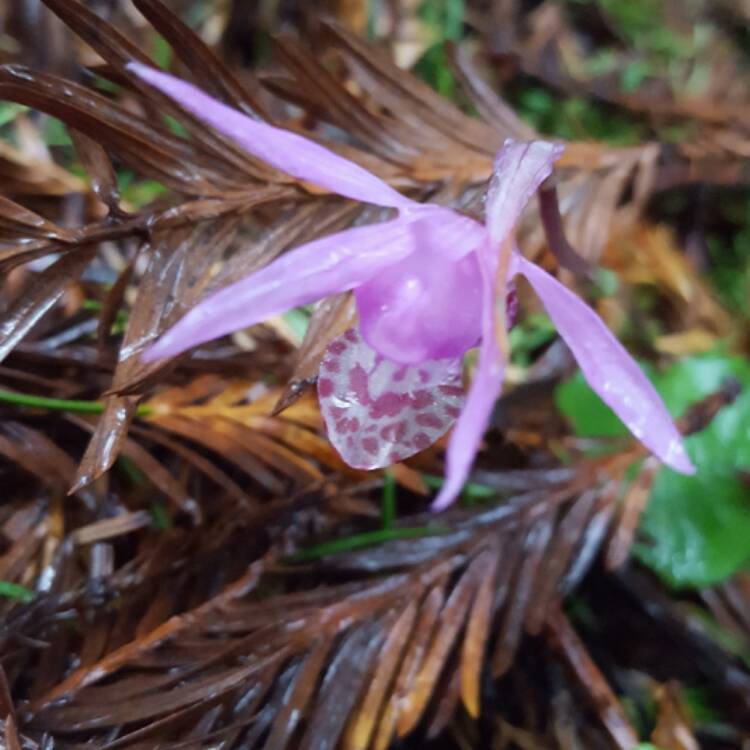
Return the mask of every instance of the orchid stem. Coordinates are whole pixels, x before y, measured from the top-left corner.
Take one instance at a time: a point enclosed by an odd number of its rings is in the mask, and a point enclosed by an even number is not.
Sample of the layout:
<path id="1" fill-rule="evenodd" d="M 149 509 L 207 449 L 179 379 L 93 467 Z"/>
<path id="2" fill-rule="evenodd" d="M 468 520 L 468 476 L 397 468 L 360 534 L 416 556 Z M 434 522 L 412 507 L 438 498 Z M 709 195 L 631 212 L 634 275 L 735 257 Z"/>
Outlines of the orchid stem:
<path id="1" fill-rule="evenodd" d="M 391 472 L 385 470 L 383 476 L 384 480 L 381 507 L 381 524 L 383 529 L 387 530 L 392 528 L 395 520 L 396 512 L 396 486 L 394 478 Z"/>
<path id="2" fill-rule="evenodd" d="M 383 529 L 354 535 L 308 547 L 289 557 L 286 561 L 290 563 L 306 562 L 329 555 L 351 551 L 395 540 L 416 538 L 444 534 L 450 531 L 446 526 L 429 526 L 427 527 L 406 527 Z"/>

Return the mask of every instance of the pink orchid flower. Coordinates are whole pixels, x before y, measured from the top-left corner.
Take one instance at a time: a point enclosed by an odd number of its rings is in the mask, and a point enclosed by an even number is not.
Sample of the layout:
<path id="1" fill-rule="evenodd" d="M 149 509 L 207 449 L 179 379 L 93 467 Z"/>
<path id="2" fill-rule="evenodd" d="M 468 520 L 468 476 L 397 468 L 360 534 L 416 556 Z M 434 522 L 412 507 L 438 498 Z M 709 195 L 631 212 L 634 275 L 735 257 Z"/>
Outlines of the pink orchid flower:
<path id="1" fill-rule="evenodd" d="M 143 354 L 148 361 L 175 355 L 200 343 L 261 322 L 274 314 L 352 289 L 360 323 L 330 343 L 319 368 L 318 394 L 329 438 L 348 465 L 371 470 L 397 462 L 431 445 L 456 422 L 447 447 L 446 479 L 432 507 L 440 510 L 455 500 L 468 476 L 502 384 L 507 351 L 505 306 L 510 280 L 519 274 L 528 280 L 576 358 L 588 382 L 638 439 L 666 464 L 682 473 L 694 472 L 678 432 L 658 394 L 638 366 L 593 311 L 555 278 L 521 256 L 514 244 L 514 229 L 525 206 L 547 177 L 564 147 L 554 143 L 506 141 L 495 160 L 494 175 L 487 195 L 485 226 L 448 208 L 411 201 L 360 166 L 295 133 L 254 120 L 213 99 L 190 84 L 135 62 L 128 69 L 254 156 L 292 176 L 348 198 L 397 210 L 396 218 L 377 224 L 352 228 L 297 247 L 251 275 L 207 297 Z M 461 384 L 462 356 L 478 345 L 478 364 L 467 395 Z"/>

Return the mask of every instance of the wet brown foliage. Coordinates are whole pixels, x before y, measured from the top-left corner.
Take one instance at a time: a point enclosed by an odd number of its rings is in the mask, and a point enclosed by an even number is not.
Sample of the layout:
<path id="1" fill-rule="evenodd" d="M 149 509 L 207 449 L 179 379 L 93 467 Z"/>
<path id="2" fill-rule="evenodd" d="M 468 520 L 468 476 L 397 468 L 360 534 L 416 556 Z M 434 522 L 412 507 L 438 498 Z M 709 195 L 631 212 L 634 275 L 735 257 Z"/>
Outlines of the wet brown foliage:
<path id="1" fill-rule="evenodd" d="M 640 722 L 623 705 L 646 693 L 654 701 L 653 740 L 663 750 L 698 747 L 678 684 L 700 682 L 725 708 L 721 730 L 710 747 L 744 747 L 750 722 L 750 673 L 706 631 L 708 617 L 746 646 L 750 632 L 750 586 L 745 575 L 680 601 L 627 561 L 656 465 L 646 458 L 639 478 L 623 493 L 622 475 L 641 451 L 632 445 L 603 459 L 578 459 L 561 469 L 554 452 L 579 448 L 551 418 L 551 385 L 569 366 L 565 353 L 555 344 L 529 368 L 525 383 L 505 397 L 475 475 L 493 497 L 436 517 L 426 512 L 424 473 L 441 474 L 440 446 L 392 470 L 401 503 L 392 539 L 366 546 L 314 547 L 377 529 L 383 476 L 350 470 L 325 440 L 310 386 L 326 343 L 353 320 L 353 306 L 346 295 L 319 303 L 300 343 L 279 320 L 208 345 L 167 364 L 144 365 L 142 350 L 210 291 L 225 286 L 300 242 L 377 216 L 376 212 L 296 182 L 254 159 L 127 73 L 129 59 L 145 61 L 142 25 L 117 9 L 109 22 L 77 0 L 43 0 L 72 33 L 53 26 L 77 67 L 23 53 L 0 67 L 0 97 L 60 119 L 68 129 L 85 181 L 28 148 L 0 145 L 1 378 L 3 391 L 103 403 L 101 414 L 0 406 L 0 580 L 34 590 L 31 600 L 0 599 L 0 714 L 7 748 L 387 748 L 399 741 L 462 748 L 632 748 Z M 493 12 L 513 41 L 498 58 L 493 25 L 478 56 L 461 46 L 447 50 L 462 96 L 477 114 L 471 117 L 350 30 L 362 28 L 362 3 L 330 3 L 334 22 L 302 15 L 309 37 L 278 36 L 272 68 L 253 72 L 226 62 L 159 0 L 134 0 L 134 6 L 173 48 L 175 70 L 236 108 L 317 138 L 415 197 L 451 204 L 479 217 L 493 154 L 505 138 L 535 135 L 496 92 L 494 74 L 507 75 L 508 61 L 566 91 L 585 86 L 561 76 L 550 40 L 571 44 L 572 29 L 548 2 L 519 24 L 516 3 L 494 3 Z M 699 129 L 690 141 L 616 148 L 597 143 L 570 143 L 557 180 L 567 237 L 589 262 L 605 258 L 623 279 L 654 285 L 672 312 L 660 352 L 687 353 L 720 336 L 740 335 L 665 230 L 643 220 L 643 209 L 656 192 L 694 182 L 733 183 L 748 175 L 747 99 L 734 92 L 718 117 L 715 103 L 662 102 L 668 118 L 696 120 Z M 139 208 L 122 199 L 115 172 L 126 168 L 168 190 Z M 536 207 L 523 219 L 524 246 L 550 267 Z M 719 392 L 697 407 L 682 426 L 695 431 L 734 394 Z M 594 627 L 563 605 L 576 589 L 578 606 L 600 614 Z M 633 97 L 609 103 L 657 117 L 649 101 Z M 600 310 L 606 318 L 627 315 L 627 299 Z M 586 81 L 585 92 L 610 101 L 609 88 Z"/>

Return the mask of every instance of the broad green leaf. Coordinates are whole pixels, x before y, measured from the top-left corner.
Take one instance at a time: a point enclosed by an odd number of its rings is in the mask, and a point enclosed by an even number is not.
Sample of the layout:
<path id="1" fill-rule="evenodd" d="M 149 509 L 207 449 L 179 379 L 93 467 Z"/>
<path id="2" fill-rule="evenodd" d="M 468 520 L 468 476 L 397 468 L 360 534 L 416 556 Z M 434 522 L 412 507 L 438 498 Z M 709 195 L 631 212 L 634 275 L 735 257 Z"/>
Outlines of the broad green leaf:
<path id="1" fill-rule="evenodd" d="M 1 127 L 11 122 L 20 114 L 28 109 L 28 108 L 22 105 L 7 101 L 0 102 L 0 127 Z"/>
<path id="2" fill-rule="evenodd" d="M 688 358 L 651 377 L 673 417 L 681 416 L 688 407 L 717 390 L 726 378 L 735 377 L 746 390 L 734 403 L 722 409 L 707 428 L 685 440 L 688 450 L 698 470 L 694 477 L 683 476 L 663 468 L 655 479 L 648 505 L 640 522 L 646 541 L 635 548 L 636 556 L 674 586 L 704 586 L 721 581 L 750 560 L 750 489 L 737 478 L 737 470 L 750 468 L 750 364 L 739 358 L 714 354 Z M 556 394 L 557 407 L 571 421 L 575 434 L 582 437 L 614 437 L 626 435 L 627 431 L 617 418 L 593 393 L 580 374 L 560 386 Z"/>
<path id="3" fill-rule="evenodd" d="M 44 128 L 43 135 L 46 145 L 51 147 L 68 146 L 72 146 L 72 142 L 66 127 L 61 121 L 56 118 L 49 116 L 45 116 L 44 121 Z"/>
<path id="4" fill-rule="evenodd" d="M 750 469 L 750 392 L 745 392 L 735 403 L 723 409 L 705 430 L 687 439 L 688 450 L 698 469 L 696 476 L 683 476 L 666 469 L 661 470 L 655 480 L 648 505 L 641 519 L 641 528 L 648 541 L 635 547 L 636 556 L 674 586 L 707 586 L 725 579 L 750 560 L 750 489 L 736 477 L 738 468 Z"/>
<path id="5" fill-rule="evenodd" d="M 719 389 L 725 378 L 734 377 L 743 385 L 750 385 L 750 363 L 740 358 L 717 355 L 708 355 L 699 357 L 690 357 L 676 363 L 654 378 L 654 383 L 664 400 L 671 414 L 678 417 L 682 415 L 688 407 Z"/>

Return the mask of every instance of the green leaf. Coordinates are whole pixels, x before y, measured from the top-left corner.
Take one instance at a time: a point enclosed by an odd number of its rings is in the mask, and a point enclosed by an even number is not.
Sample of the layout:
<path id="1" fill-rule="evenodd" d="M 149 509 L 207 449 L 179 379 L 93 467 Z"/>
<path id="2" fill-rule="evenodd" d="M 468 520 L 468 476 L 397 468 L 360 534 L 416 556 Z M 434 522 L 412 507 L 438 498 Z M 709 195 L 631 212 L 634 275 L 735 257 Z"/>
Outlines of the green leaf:
<path id="1" fill-rule="evenodd" d="M 695 724 L 715 724 L 721 721 L 721 717 L 716 709 L 711 703 L 711 697 L 709 691 L 703 687 L 697 686 L 685 686 L 683 685 L 680 690 L 681 697 L 690 717 Z"/>
<path id="2" fill-rule="evenodd" d="M 10 102 L 4 101 L 0 103 L 0 127 L 1 127 L 11 122 L 20 114 L 28 109 L 26 106 Z"/>
<path id="3" fill-rule="evenodd" d="M 678 417 L 682 415 L 689 406 L 708 396 L 720 388 L 723 381 L 730 377 L 736 378 L 742 385 L 750 385 L 750 363 L 740 358 L 712 354 L 685 358 L 654 378 L 655 385 L 672 415 Z"/>
<path id="4" fill-rule="evenodd" d="M 166 192 L 167 188 L 161 183 L 155 180 L 149 179 L 138 181 L 134 180 L 132 173 L 124 172 L 118 176 L 118 184 L 123 199 L 137 209 L 149 204 L 161 195 Z"/>
<path id="5" fill-rule="evenodd" d="M 160 35 L 153 33 L 151 40 L 152 55 L 158 66 L 164 70 L 168 70 L 172 56 L 172 51 L 170 46 L 166 39 Z"/>
<path id="6" fill-rule="evenodd" d="M 532 313 L 516 324 L 509 332 L 509 341 L 511 348 L 513 363 L 523 367 L 528 366 L 532 360 L 535 350 L 547 343 L 555 337 L 556 331 L 554 325 L 546 314 L 540 313 Z"/>
<path id="7" fill-rule="evenodd" d="M 284 319 L 291 329 L 294 335 L 303 340 L 309 326 L 310 316 L 306 309 L 302 308 L 293 308 L 282 315 Z"/>
<path id="8" fill-rule="evenodd" d="M 718 210 L 722 220 L 721 231 L 709 232 L 706 238 L 711 264 L 707 272 L 720 296 L 723 304 L 733 312 L 739 313 L 745 317 L 750 319 L 750 190 L 744 189 L 728 195 L 723 195 Z"/>
<path id="9" fill-rule="evenodd" d="M 737 470 L 750 467 L 750 364 L 740 358 L 713 354 L 688 358 L 651 377 L 672 416 L 679 417 L 691 405 L 716 391 L 727 377 L 736 378 L 746 391 L 732 404 L 722 409 L 706 429 L 686 439 L 687 449 L 697 468 L 696 476 L 683 476 L 663 467 L 655 478 L 649 502 L 641 520 L 641 529 L 647 541 L 635 547 L 635 555 L 673 586 L 706 586 L 724 579 L 750 560 L 750 489 L 737 478 Z M 627 435 L 627 430 L 587 385 L 579 372 L 575 377 L 560 386 L 556 393 L 557 408 L 571 421 L 575 434 L 581 437 L 615 437 Z"/>
<path id="10" fill-rule="evenodd" d="M 668 582 L 677 587 L 691 586 L 702 587 L 722 581 L 750 560 L 750 489 L 736 478 L 737 468 L 750 469 L 750 391 L 746 391 L 734 404 L 723 409 L 706 429 L 686 440 L 688 450 L 698 470 L 695 476 L 683 476 L 663 468 L 655 479 L 649 502 L 641 519 L 641 529 L 650 542 L 637 545 L 634 552 L 640 560 L 654 569 Z"/>
<path id="11" fill-rule="evenodd" d="M 162 503 L 158 502 L 153 502 L 149 510 L 152 520 L 152 527 L 160 531 L 169 531 L 172 527 L 171 520 Z"/>
<path id="12" fill-rule="evenodd" d="M 454 97 L 456 85 L 452 70 L 448 65 L 442 40 L 427 48 L 423 54 L 415 64 L 412 71 L 440 94 L 445 97 L 450 99 Z"/>
<path id="13" fill-rule="evenodd" d="M 594 268 L 593 279 L 593 283 L 594 291 L 598 297 L 612 297 L 617 293 L 619 286 L 619 278 L 615 272 L 602 267 Z"/>
<path id="14" fill-rule="evenodd" d="M 626 92 L 632 92 L 637 90 L 650 73 L 650 65 L 645 60 L 635 60 L 624 67 L 621 74 L 620 83 L 621 89 Z"/>
<path id="15" fill-rule="evenodd" d="M 181 138 L 187 138 L 187 131 L 183 125 L 176 119 L 170 115 L 165 114 L 164 117 L 167 126 L 172 133 L 173 134 Z"/>
<path id="16" fill-rule="evenodd" d="M 10 598 L 16 599 L 24 603 L 28 603 L 33 600 L 35 595 L 33 591 L 19 584 L 7 581 L 0 580 L 0 596 Z"/>
<path id="17" fill-rule="evenodd" d="M 115 465 L 119 468 L 130 483 L 135 486 L 143 485 L 146 480 L 146 476 L 136 464 L 131 459 L 121 454 L 117 459 Z"/>
<path id="18" fill-rule="evenodd" d="M 72 142 L 66 127 L 63 122 L 56 118 L 49 116 L 45 116 L 44 121 L 44 126 L 43 135 L 46 145 L 51 147 L 68 146 L 72 146 Z"/>
<path id="19" fill-rule="evenodd" d="M 444 40 L 458 41 L 462 36 L 464 13 L 464 0 L 424 0 L 418 7 L 418 14 L 426 25 L 432 29 L 437 41 L 426 50 L 414 67 L 414 72 L 441 94 L 449 99 L 454 97 L 456 86 L 452 71 L 447 61 L 443 47 Z"/>

